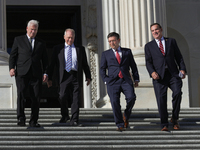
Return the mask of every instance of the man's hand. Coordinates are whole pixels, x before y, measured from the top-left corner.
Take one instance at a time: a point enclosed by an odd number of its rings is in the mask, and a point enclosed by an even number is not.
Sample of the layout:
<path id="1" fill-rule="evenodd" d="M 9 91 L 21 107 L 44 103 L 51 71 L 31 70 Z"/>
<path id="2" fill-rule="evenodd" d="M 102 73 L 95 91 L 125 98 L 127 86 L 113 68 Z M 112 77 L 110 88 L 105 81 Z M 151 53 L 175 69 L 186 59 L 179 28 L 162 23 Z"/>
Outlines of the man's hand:
<path id="1" fill-rule="evenodd" d="M 134 87 L 138 87 L 139 84 L 138 83 L 140 82 L 136 81 L 135 80 Z"/>
<path id="2" fill-rule="evenodd" d="M 44 74 L 43 77 L 43 82 L 47 82 L 48 80 L 48 76 Z"/>
<path id="3" fill-rule="evenodd" d="M 50 80 L 48 80 L 47 83 L 48 88 L 52 86 L 52 81 Z"/>
<path id="4" fill-rule="evenodd" d="M 182 79 L 184 79 L 186 75 L 185 71 L 184 70 L 180 70 L 180 72 L 181 72 L 183 76 Z"/>
<path id="5" fill-rule="evenodd" d="M 15 69 L 10 69 L 10 75 L 11 77 L 15 76 Z"/>
<path id="6" fill-rule="evenodd" d="M 158 80 L 156 79 L 160 79 L 158 74 L 155 72 L 154 71 L 151 75 L 153 79 Z"/>
<path id="7" fill-rule="evenodd" d="M 86 80 L 87 82 L 87 87 L 90 83 L 91 81 L 88 77 Z"/>

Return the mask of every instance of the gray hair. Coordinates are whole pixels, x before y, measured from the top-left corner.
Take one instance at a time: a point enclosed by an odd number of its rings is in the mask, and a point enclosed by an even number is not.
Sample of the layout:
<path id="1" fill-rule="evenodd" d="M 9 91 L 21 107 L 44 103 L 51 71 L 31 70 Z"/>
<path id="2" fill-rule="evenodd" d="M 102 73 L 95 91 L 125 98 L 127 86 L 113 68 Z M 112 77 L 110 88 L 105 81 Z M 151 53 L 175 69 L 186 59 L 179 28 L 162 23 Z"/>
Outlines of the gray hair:
<path id="1" fill-rule="evenodd" d="M 27 25 L 27 27 L 31 25 L 33 25 L 37 26 L 38 29 L 39 25 L 39 22 L 36 20 L 30 20 Z"/>
<path id="2" fill-rule="evenodd" d="M 71 31 L 73 34 L 75 38 L 75 31 L 73 29 L 69 28 L 67 28 L 64 33 L 65 36 L 67 31 Z"/>

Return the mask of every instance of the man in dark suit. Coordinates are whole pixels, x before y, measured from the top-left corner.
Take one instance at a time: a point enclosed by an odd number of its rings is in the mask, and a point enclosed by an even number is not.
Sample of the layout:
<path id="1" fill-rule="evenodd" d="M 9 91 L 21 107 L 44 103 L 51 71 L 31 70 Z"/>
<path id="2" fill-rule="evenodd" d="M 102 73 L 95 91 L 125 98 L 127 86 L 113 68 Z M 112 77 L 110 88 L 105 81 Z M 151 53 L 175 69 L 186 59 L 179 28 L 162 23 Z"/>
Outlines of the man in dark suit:
<path id="1" fill-rule="evenodd" d="M 111 49 L 107 50 L 102 53 L 100 71 L 101 76 L 103 80 L 107 86 L 107 91 L 110 98 L 111 103 L 113 111 L 115 122 L 117 127 L 117 131 L 122 131 L 126 130 L 123 128 L 128 128 L 129 123 L 128 121 L 131 114 L 132 109 L 135 103 L 136 97 L 135 93 L 134 92 L 133 82 L 131 76 L 132 76 L 135 82 L 135 87 L 139 86 L 138 85 L 139 80 L 139 76 L 136 64 L 133 57 L 132 53 L 130 49 L 120 47 L 119 45 L 120 41 L 119 34 L 115 32 L 112 32 L 108 34 L 107 38 Z M 120 93 L 122 92 L 125 94 L 126 100 L 127 105 L 122 117 L 120 101 Z M 130 68 L 132 72 L 130 76 Z"/>
<path id="2" fill-rule="evenodd" d="M 38 29 L 38 21 L 34 20 L 30 20 L 28 23 L 26 30 L 27 30 L 27 34 L 15 38 L 14 41 L 11 52 L 9 61 L 10 77 L 15 76 L 16 80 L 17 90 L 17 113 L 18 125 L 21 126 L 25 126 L 25 121 L 26 119 L 24 111 L 25 103 L 25 97 L 26 89 L 29 88 L 30 95 L 31 101 L 32 99 L 31 110 L 31 115 L 30 119 L 29 124 L 32 127 L 40 127 L 40 124 L 38 124 L 39 109 L 41 92 L 42 86 L 42 81 L 46 82 L 48 80 L 48 76 L 45 74 L 48 63 L 48 60 L 46 50 L 46 46 L 45 42 L 38 38 L 36 36 Z"/>
<path id="3" fill-rule="evenodd" d="M 167 99 L 167 91 L 168 87 L 172 90 L 173 94 L 172 95 L 172 100 L 173 108 L 171 122 L 173 123 L 173 127 L 176 131 L 180 128 L 177 120 L 178 120 L 179 116 L 180 108 L 182 93 L 181 89 L 182 87 L 182 82 L 181 78 L 184 79 L 186 74 L 186 69 L 184 61 L 175 39 L 171 38 L 167 38 L 163 37 L 162 32 L 162 28 L 159 23 L 155 23 L 151 25 L 151 31 L 154 38 L 155 39 L 145 45 L 145 49 L 146 67 L 149 73 L 150 77 L 154 78 L 153 79 L 153 84 L 160 116 L 161 122 L 162 131 L 168 131 L 168 122 Z"/>
<path id="4" fill-rule="evenodd" d="M 79 122 L 79 105 L 81 97 L 80 96 L 81 91 L 80 90 L 83 85 L 83 70 L 84 72 L 86 77 L 87 85 L 89 85 L 91 80 L 91 75 L 86 56 L 85 49 L 83 46 L 75 46 L 74 43 L 75 35 L 75 31 L 72 29 L 66 29 L 64 35 L 65 43 L 55 46 L 53 52 L 50 66 L 48 70 L 49 79 L 48 83 L 49 87 L 52 86 L 52 77 L 54 69 L 54 67 L 57 67 L 58 72 L 60 89 L 59 90 L 59 98 L 61 106 L 61 112 L 62 118 L 60 119 L 60 123 L 67 123 L 65 122 L 70 119 L 70 121 L 71 126 L 76 126 L 80 125 Z M 71 106 L 71 115 L 72 113 L 71 120 L 69 116 L 68 110 L 68 106 L 67 105 L 70 100 L 70 96 L 71 92 L 73 98 Z"/>

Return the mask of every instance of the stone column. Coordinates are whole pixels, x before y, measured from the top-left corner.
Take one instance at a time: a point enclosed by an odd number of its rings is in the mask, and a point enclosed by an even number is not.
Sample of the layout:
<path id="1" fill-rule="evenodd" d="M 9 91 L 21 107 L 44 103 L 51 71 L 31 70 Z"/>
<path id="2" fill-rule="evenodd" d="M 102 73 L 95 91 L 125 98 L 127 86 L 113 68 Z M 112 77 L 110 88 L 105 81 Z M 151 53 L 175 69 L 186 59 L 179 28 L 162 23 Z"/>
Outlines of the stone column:
<path id="1" fill-rule="evenodd" d="M 162 25 L 163 31 L 163 36 L 167 36 L 166 10 L 165 0 L 119 0 L 120 12 L 120 19 L 121 27 L 120 25 L 121 35 L 121 46 L 131 48 L 133 54 L 136 62 L 137 63 L 140 76 L 140 80 L 139 87 L 135 89 L 137 97 L 136 103 L 134 107 L 137 108 L 157 108 L 156 100 L 153 88 L 152 81 L 146 69 L 145 62 L 144 45 L 153 39 L 150 29 L 150 25 L 157 22 Z M 171 99 L 171 90 L 169 90 L 168 95 L 168 108 L 172 108 Z M 122 107 L 125 107 L 125 101 L 122 101 Z M 122 99 L 124 98 L 122 94 Z"/>
<path id="2" fill-rule="evenodd" d="M 134 108 L 156 108 L 157 106 L 153 87 L 152 83 L 152 79 L 150 78 L 145 65 L 145 59 L 144 48 L 145 44 L 153 39 L 150 29 L 151 24 L 156 22 L 162 25 L 163 31 L 163 35 L 166 36 L 166 19 L 165 0 L 119 0 L 120 12 L 120 19 L 121 27 L 120 25 L 121 35 L 121 47 L 127 47 L 131 49 L 139 71 L 140 79 L 139 87 L 134 89 L 137 96 L 137 99 Z M 125 101 L 121 101 L 122 108 L 126 106 Z M 121 99 L 126 99 L 122 93 Z"/>
<path id="3" fill-rule="evenodd" d="M 121 27 L 120 25 L 121 35 L 121 46 L 127 47 L 131 48 L 138 65 L 144 66 L 145 61 L 144 60 L 144 45 L 148 42 L 152 40 L 153 38 L 150 31 L 150 25 L 155 22 L 160 23 L 164 31 L 164 36 L 166 36 L 166 28 L 167 30 L 166 23 L 166 15 L 165 4 L 165 0 L 121 0 L 119 1 L 120 11 L 120 19 Z"/>
<path id="4" fill-rule="evenodd" d="M 0 65 L 6 65 L 8 64 L 8 60 L 9 56 L 6 51 L 7 51 L 6 44 L 6 0 L 0 0 Z"/>
<path id="5" fill-rule="evenodd" d="M 98 11 L 98 22 L 97 26 L 98 38 L 98 50 L 99 48 L 98 52 L 99 58 L 101 58 L 101 55 L 103 51 L 109 49 L 109 43 L 108 45 L 107 35 L 111 32 L 115 32 L 120 33 L 119 7 L 119 0 L 100 0 L 102 1 L 97 1 L 98 8 L 97 13 Z M 98 108 L 102 107 L 106 108 L 110 108 L 111 106 L 109 97 L 107 94 L 106 87 L 101 78 L 99 74 L 99 84 L 98 88 L 99 94 L 100 95 L 98 101 L 97 99 L 96 105 Z M 100 64 L 100 59 L 98 63 Z"/>
<path id="6" fill-rule="evenodd" d="M 0 108 L 16 108 L 16 92 L 13 91 L 16 91 L 15 79 L 10 77 L 9 74 L 9 70 L 8 63 L 9 55 L 7 52 L 7 46 L 6 35 L 6 0 L 0 0 L 0 89 L 1 103 Z"/>

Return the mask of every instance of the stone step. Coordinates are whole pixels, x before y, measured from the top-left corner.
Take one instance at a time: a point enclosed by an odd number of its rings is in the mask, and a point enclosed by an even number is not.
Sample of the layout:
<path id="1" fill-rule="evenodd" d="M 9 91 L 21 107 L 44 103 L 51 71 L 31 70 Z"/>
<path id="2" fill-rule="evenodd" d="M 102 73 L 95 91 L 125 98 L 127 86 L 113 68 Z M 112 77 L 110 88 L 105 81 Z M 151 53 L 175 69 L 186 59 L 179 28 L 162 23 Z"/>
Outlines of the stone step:
<path id="1" fill-rule="evenodd" d="M 196 108 L 186 109 L 181 109 L 179 122 L 182 130 L 173 130 L 171 122 L 170 124 L 168 132 L 160 131 L 160 121 L 157 109 L 133 109 L 130 120 L 130 128 L 123 132 L 117 132 L 113 116 L 112 109 L 80 109 L 80 122 L 85 126 L 81 127 L 71 127 L 68 122 L 63 124 L 57 123 L 61 117 L 59 108 L 41 108 L 40 111 L 39 123 L 43 126 L 39 128 L 34 128 L 28 127 L 29 115 L 30 117 L 30 110 L 28 107 L 25 111 L 27 118 L 26 122 L 27 126 L 23 127 L 17 126 L 16 111 L 15 109 L 0 109 L 0 149 L 5 150 L 19 150 L 28 150 L 37 149 L 42 150 L 61 149 L 69 149 L 82 150 L 87 149 L 94 150 L 106 149 L 110 150 L 115 149 L 115 150 L 122 149 L 167 149 L 200 149 L 200 109 Z M 171 116 L 171 111 L 169 108 L 169 121 Z"/>

